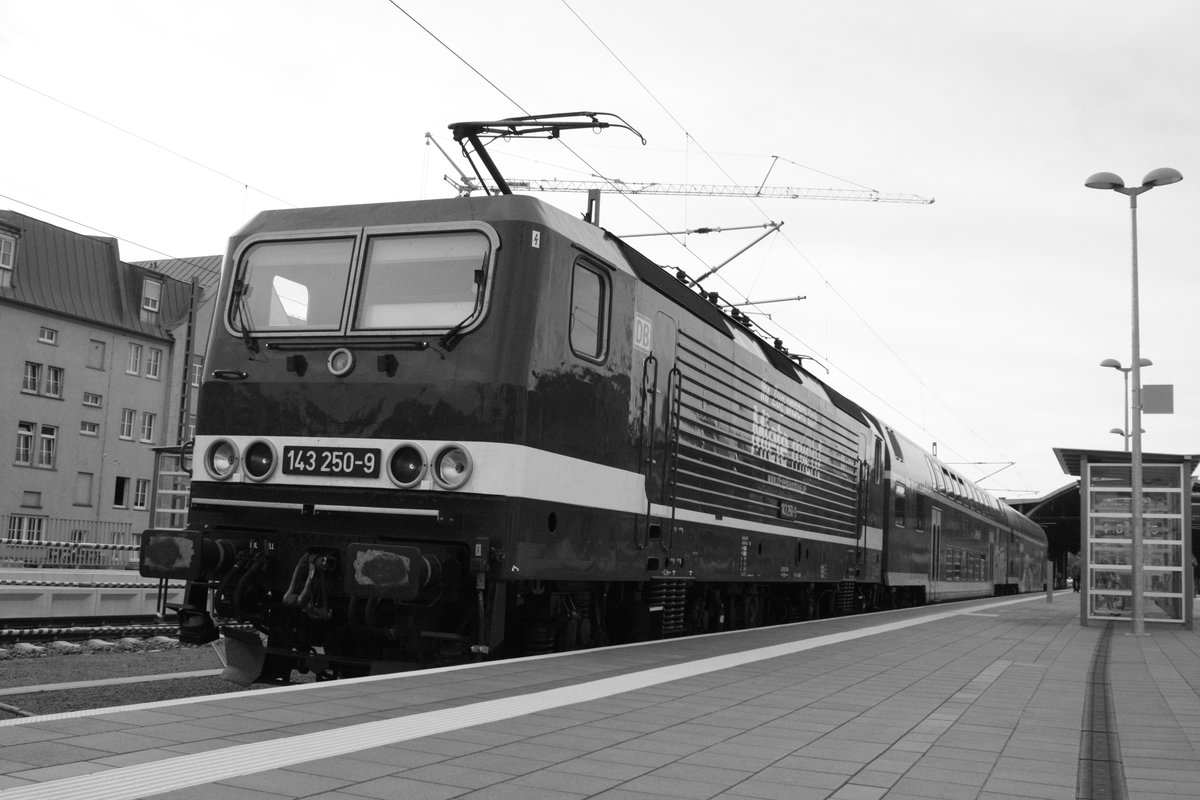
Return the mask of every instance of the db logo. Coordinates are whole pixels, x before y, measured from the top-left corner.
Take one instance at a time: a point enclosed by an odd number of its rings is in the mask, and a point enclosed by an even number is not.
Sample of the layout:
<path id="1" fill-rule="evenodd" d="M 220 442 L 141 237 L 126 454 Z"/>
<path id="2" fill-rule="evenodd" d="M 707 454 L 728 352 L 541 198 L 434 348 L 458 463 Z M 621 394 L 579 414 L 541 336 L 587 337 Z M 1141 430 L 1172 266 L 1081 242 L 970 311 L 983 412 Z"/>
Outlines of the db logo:
<path id="1" fill-rule="evenodd" d="M 633 345 L 635 349 L 648 353 L 651 351 L 652 341 L 652 324 L 649 318 L 645 317 L 640 314 L 635 314 L 633 326 Z"/>

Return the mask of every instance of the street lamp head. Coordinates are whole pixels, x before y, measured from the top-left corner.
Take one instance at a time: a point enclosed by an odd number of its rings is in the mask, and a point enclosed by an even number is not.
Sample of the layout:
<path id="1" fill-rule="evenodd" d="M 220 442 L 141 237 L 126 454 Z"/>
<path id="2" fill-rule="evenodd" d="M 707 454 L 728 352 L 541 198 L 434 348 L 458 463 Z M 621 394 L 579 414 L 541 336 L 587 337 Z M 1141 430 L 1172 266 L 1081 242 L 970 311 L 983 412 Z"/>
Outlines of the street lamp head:
<path id="1" fill-rule="evenodd" d="M 1121 435 L 1123 437 L 1127 435 L 1124 430 L 1117 428 L 1113 428 L 1109 432 L 1113 434 Z"/>
<path id="2" fill-rule="evenodd" d="M 1085 186 L 1088 188 L 1108 190 L 1124 188 L 1125 185 L 1122 179 L 1114 173 L 1106 172 L 1102 172 L 1091 175 L 1085 182 Z"/>
<path id="3" fill-rule="evenodd" d="M 1181 181 L 1183 177 L 1179 171 L 1172 168 L 1164 168 L 1166 167 L 1153 170 L 1145 176 L 1142 186 L 1147 187 L 1166 185 Z M 1091 180 L 1095 180 L 1099 176 L 1093 176 Z"/>
<path id="4" fill-rule="evenodd" d="M 1133 367 L 1125 368 L 1118 359 L 1108 358 L 1099 363 L 1100 367 L 1112 368 L 1124 372 L 1129 372 Z M 1145 367 L 1153 365 L 1152 360 L 1143 357 L 1139 357 L 1138 362 L 1138 367 Z"/>

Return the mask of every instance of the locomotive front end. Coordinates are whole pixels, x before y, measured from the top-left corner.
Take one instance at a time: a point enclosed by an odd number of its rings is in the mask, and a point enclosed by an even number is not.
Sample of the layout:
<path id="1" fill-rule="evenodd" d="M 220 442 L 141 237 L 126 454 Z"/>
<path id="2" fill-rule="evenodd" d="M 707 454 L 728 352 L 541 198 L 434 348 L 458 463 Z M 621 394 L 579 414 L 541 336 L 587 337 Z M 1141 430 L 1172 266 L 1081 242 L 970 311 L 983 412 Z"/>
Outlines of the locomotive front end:
<path id="1" fill-rule="evenodd" d="M 496 474 L 498 444 L 516 441 L 523 407 L 522 364 L 500 345 L 523 335 L 507 316 L 491 313 L 500 236 L 495 227 L 464 215 L 466 200 L 269 212 L 256 218 L 232 241 L 209 349 L 194 442 L 189 522 L 186 531 L 148 530 L 143 535 L 139 566 L 143 575 L 188 581 L 178 616 L 183 640 L 201 643 L 216 638 L 220 626 L 231 654 L 231 680 L 287 681 L 293 668 L 336 677 L 485 652 L 499 642 L 485 611 L 485 573 L 505 514 L 502 493 L 485 489 Z M 504 291 L 521 293 L 517 280 Z"/>

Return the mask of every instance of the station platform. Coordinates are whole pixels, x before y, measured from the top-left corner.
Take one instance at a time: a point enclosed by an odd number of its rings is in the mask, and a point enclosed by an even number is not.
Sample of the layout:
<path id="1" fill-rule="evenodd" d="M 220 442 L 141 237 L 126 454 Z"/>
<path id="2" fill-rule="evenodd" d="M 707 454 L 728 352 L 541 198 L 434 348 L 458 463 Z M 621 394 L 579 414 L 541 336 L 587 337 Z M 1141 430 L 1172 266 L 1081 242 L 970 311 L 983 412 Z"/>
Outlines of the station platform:
<path id="1" fill-rule="evenodd" d="M 76 569 L 39 569 L 0 567 L 0 603 L 3 609 L 2 620 L 37 619 L 41 620 L 149 616 L 158 611 L 159 581 L 142 577 L 136 570 Z M 168 585 L 167 601 L 178 602 L 182 596 L 183 582 L 177 581 Z"/>
<path id="2" fill-rule="evenodd" d="M 1081 627 L 1077 594 L 1059 591 L 1049 603 L 1045 594 L 946 605 L 567 654 L 20 719 L 0 722 L 0 798 L 218 800 L 449 798 L 536 800 L 690 798 L 821 800 L 1196 798 L 1200 795 L 1200 634 L 1174 626 L 1148 625 L 1147 636 L 1130 636 L 1127 622 Z"/>

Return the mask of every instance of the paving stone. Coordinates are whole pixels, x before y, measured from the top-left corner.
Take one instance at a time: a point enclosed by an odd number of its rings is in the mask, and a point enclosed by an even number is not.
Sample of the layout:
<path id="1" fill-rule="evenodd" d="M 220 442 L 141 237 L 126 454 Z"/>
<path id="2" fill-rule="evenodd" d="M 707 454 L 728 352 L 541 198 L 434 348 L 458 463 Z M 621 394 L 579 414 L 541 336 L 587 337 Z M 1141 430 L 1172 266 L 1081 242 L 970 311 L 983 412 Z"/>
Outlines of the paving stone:
<path id="1" fill-rule="evenodd" d="M 164 800 L 317 796 L 325 800 L 378 797 L 561 800 L 588 797 L 616 800 L 723 798 L 730 800 L 961 800 L 1074 800 L 1087 676 L 1103 631 L 1078 624 L 1078 609 L 1031 598 L 991 605 L 986 614 L 963 614 L 647 686 L 633 685 L 642 672 L 728 654 L 737 649 L 786 645 L 809 636 L 854 632 L 862 620 L 840 619 L 532 660 L 254 692 L 187 703 L 41 720 L 0 721 L 0 789 L 27 784 L 26 775 L 52 788 L 103 770 L 118 779 L 123 770 L 167 768 L 173 758 L 209 756 L 215 764 L 250 744 L 286 756 L 292 742 L 339 741 L 376 727 L 455 715 L 458 727 L 354 748 L 348 752 L 214 781 L 162 794 Z M 1108 677 L 1129 800 L 1193 798 L 1200 773 L 1200 639 L 1195 632 L 1157 626 L 1146 638 L 1112 635 Z M 472 721 L 474 711 L 502 701 L 619 675 L 631 685 L 622 693 L 494 719 Z M 929 613 L 926 609 L 894 612 L 889 621 Z"/>

